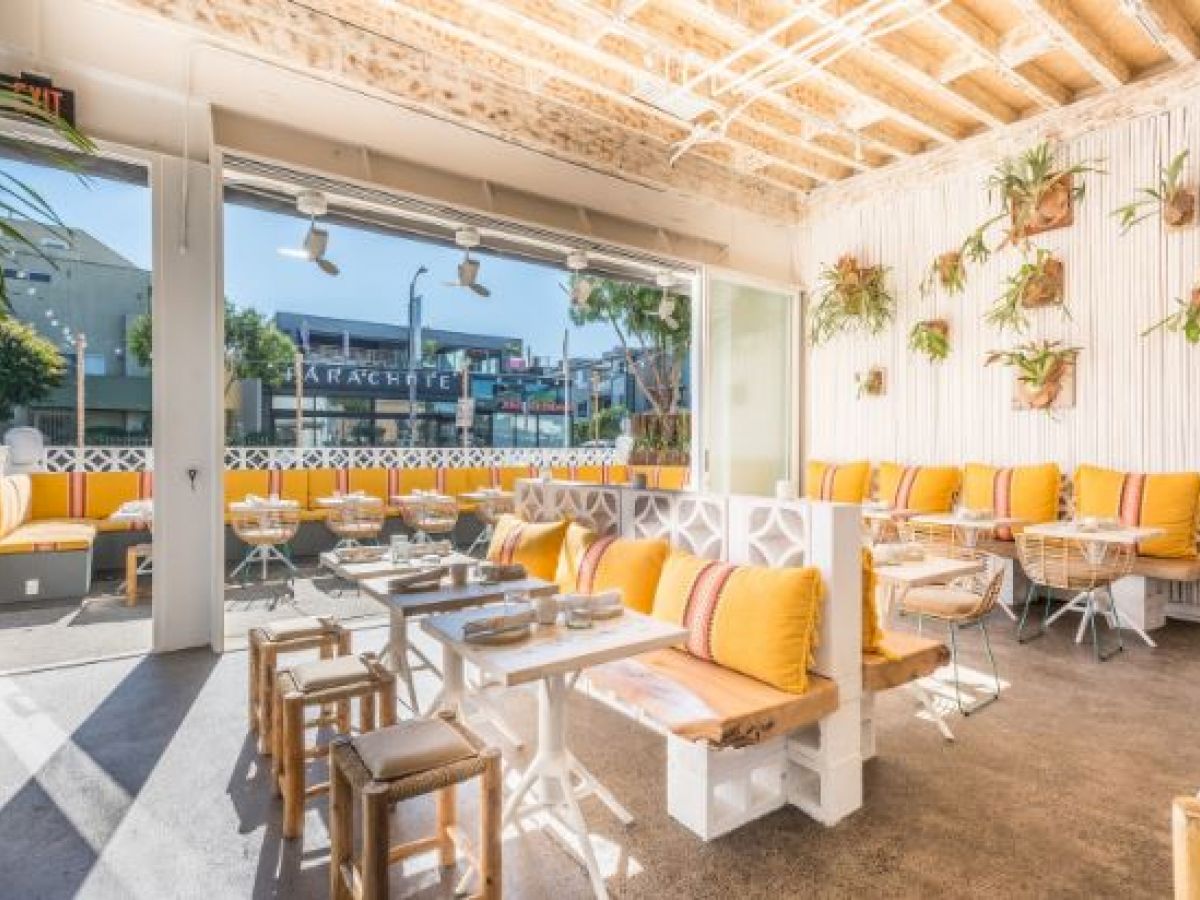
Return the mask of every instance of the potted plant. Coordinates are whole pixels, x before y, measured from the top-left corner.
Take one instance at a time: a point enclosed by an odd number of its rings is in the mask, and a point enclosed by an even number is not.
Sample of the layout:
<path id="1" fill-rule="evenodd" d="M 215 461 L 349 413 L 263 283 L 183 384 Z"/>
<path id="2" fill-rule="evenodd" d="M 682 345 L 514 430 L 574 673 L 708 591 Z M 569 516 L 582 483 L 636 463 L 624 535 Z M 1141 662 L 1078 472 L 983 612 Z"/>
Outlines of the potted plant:
<path id="1" fill-rule="evenodd" d="M 1010 222 L 1009 240 L 1015 244 L 1037 233 L 1070 225 L 1073 221 L 1073 204 L 1084 196 L 1085 186 L 1081 176 L 1087 173 L 1100 173 L 1104 171 L 1089 162 L 1067 165 L 1063 164 L 1049 142 L 1045 141 L 1017 156 L 1004 159 L 994 170 L 987 183 L 991 194 L 1000 198 L 1004 212 Z"/>
<path id="2" fill-rule="evenodd" d="M 1058 341 L 1042 340 L 1020 345 L 1010 350 L 990 352 L 986 360 L 986 365 L 1000 363 L 1014 370 L 1017 377 L 1016 385 L 1019 403 L 1025 408 L 1049 411 L 1058 399 L 1065 380 L 1073 371 L 1077 357 L 1082 348 L 1064 345 Z"/>
<path id="3" fill-rule="evenodd" d="M 879 266 L 862 266 L 853 255 L 843 255 L 835 265 L 823 269 L 819 277 L 821 287 L 818 301 L 811 311 L 812 320 L 810 338 L 812 344 L 818 345 L 840 334 L 859 330 L 878 335 L 895 315 L 895 300 L 885 284 L 886 269 Z"/>
<path id="4" fill-rule="evenodd" d="M 1187 301 L 1177 298 L 1175 302 L 1180 308 L 1175 312 L 1170 314 L 1144 331 L 1141 336 L 1145 337 L 1161 328 L 1174 333 L 1182 333 L 1187 342 L 1194 345 L 1200 343 L 1200 285 L 1193 288 Z"/>
<path id="5" fill-rule="evenodd" d="M 966 271 L 961 250 L 953 250 L 940 254 L 935 258 L 920 285 L 920 292 L 923 298 L 928 298 L 933 295 L 935 288 L 939 285 L 951 296 L 962 294 L 966 284 Z"/>
<path id="6" fill-rule="evenodd" d="M 865 396 L 884 396 L 886 389 L 885 369 L 877 366 L 855 374 L 857 393 L 859 400 Z"/>
<path id="7" fill-rule="evenodd" d="M 945 360 L 948 356 L 950 351 L 949 334 L 949 323 L 944 320 L 938 319 L 916 322 L 909 334 L 909 347 L 912 351 L 924 355 L 932 362 L 939 362 Z"/>
<path id="8" fill-rule="evenodd" d="M 1048 250 L 1038 249 L 1032 258 L 1026 258 L 1017 271 L 1006 279 L 1004 291 L 985 315 L 985 321 L 1001 329 L 1010 328 L 1022 333 L 1030 324 L 1025 310 L 1050 305 L 1063 305 L 1064 265 Z"/>
<path id="9" fill-rule="evenodd" d="M 1154 188 L 1141 188 L 1138 193 L 1144 196 L 1114 210 L 1112 215 L 1119 219 L 1122 236 L 1137 224 L 1154 214 L 1156 210 L 1160 211 L 1163 221 L 1169 230 L 1178 230 L 1194 223 L 1196 210 L 1196 192 L 1184 187 L 1182 183 L 1183 170 L 1190 152 L 1185 149 L 1179 153 L 1165 166 L 1160 169 L 1158 186 Z"/>

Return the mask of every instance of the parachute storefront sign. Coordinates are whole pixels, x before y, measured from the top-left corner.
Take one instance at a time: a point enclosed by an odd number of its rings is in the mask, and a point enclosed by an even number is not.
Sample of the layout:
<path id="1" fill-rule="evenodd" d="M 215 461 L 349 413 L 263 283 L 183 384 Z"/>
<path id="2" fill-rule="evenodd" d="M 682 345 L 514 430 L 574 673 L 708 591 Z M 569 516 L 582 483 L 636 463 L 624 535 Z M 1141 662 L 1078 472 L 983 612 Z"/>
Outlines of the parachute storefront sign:
<path id="1" fill-rule="evenodd" d="M 305 394 L 334 394 L 357 393 L 382 397 L 408 397 L 410 380 L 415 381 L 417 399 L 423 401 L 444 401 L 457 399 L 461 393 L 461 380 L 458 373 L 432 370 L 419 370 L 411 374 L 402 370 L 338 364 L 307 363 L 302 366 Z M 291 387 L 295 375 L 289 369 L 284 384 Z"/>

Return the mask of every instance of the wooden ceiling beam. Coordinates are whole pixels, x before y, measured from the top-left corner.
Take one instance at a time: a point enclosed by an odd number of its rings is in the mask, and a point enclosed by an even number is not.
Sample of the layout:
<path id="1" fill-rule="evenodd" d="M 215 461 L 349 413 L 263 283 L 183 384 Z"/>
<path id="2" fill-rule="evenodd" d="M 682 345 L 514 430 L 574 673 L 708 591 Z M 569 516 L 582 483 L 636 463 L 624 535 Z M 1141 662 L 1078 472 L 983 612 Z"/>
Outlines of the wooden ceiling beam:
<path id="1" fill-rule="evenodd" d="M 936 143 L 948 143 L 965 137 L 963 128 L 904 89 L 877 75 L 847 54 L 823 67 L 809 66 L 795 59 L 785 42 L 773 40 L 763 45 L 762 50 L 785 61 L 790 57 L 794 60 L 789 66 L 797 75 L 825 83 L 854 102 L 882 106 L 890 118 Z M 741 3 L 737 0 L 707 0 L 703 4 L 690 0 L 667 0 L 668 4 L 676 6 L 692 21 L 703 21 L 722 31 L 734 46 L 753 40 L 781 19 L 788 11 L 784 8 L 767 12 L 761 5 Z"/>
<path id="2" fill-rule="evenodd" d="M 1115 51 L 1110 43 L 1101 38 L 1091 27 L 1078 16 L 1065 0 L 1015 0 L 1015 5 L 1034 22 L 1047 30 L 1057 44 L 1067 51 L 1099 84 L 1108 89 L 1114 89 L 1129 81 L 1132 76 L 1130 68 Z"/>
<path id="3" fill-rule="evenodd" d="M 932 7 L 925 21 L 932 23 L 951 39 L 964 45 L 980 55 L 996 73 L 1012 86 L 1026 94 L 1041 107 L 1048 108 L 1063 106 L 1072 100 L 1072 92 L 1031 63 L 1023 66 L 1011 65 L 1002 57 L 1003 36 L 966 9 L 952 3 L 939 7 Z"/>
<path id="4" fill-rule="evenodd" d="M 1165 50 L 1173 61 L 1180 64 L 1187 64 L 1200 58 L 1200 39 L 1180 11 L 1174 0 L 1126 0 L 1120 6 L 1133 20 L 1137 22 L 1151 39 Z"/>
<path id="5" fill-rule="evenodd" d="M 609 117 L 618 123 L 640 129 L 671 145 L 685 139 L 690 132 L 688 125 L 632 97 L 636 71 L 619 65 L 594 47 L 548 29 L 539 29 L 523 23 L 514 28 L 505 3 L 503 14 L 497 14 L 495 5 L 486 2 L 469 4 L 453 0 L 407 0 L 390 8 L 392 15 L 406 22 L 395 38 L 410 41 L 417 37 L 421 46 L 446 54 L 466 65 L 479 64 L 478 54 L 470 48 L 501 56 L 512 65 L 539 73 L 534 89 L 587 110 L 609 110 Z M 754 153 L 765 155 L 780 169 L 792 172 L 785 185 L 800 191 L 848 176 L 851 170 L 805 150 L 801 145 L 743 128 L 725 137 L 730 148 L 707 143 L 696 150 L 726 164 Z M 336 0 L 339 9 L 359 9 L 366 4 L 350 0 Z"/>

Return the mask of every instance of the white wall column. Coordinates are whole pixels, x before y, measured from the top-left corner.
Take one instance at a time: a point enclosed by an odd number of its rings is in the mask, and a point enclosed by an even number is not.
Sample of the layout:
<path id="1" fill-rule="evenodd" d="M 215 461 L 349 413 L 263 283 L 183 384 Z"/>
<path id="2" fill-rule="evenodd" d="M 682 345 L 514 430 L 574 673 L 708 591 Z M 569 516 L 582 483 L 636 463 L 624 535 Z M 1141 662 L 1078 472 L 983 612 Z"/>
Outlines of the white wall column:
<path id="1" fill-rule="evenodd" d="M 223 647 L 223 526 L 222 522 L 223 460 L 223 309 L 220 301 L 221 193 L 211 166 L 171 157 L 159 157 L 152 167 L 154 219 L 153 338 L 154 353 L 153 390 L 155 530 L 153 595 L 154 613 L 153 646 L 157 652 L 210 644 L 218 652 Z"/>

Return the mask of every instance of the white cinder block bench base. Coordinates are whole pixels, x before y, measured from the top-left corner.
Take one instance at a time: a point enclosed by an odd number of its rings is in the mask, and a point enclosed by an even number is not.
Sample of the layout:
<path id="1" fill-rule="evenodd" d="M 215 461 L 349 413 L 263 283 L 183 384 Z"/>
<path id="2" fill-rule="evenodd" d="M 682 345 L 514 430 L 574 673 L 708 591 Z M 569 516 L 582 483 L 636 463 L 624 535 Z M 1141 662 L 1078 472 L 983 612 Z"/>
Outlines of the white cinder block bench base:
<path id="1" fill-rule="evenodd" d="M 1169 593 L 1166 583 L 1142 576 L 1130 575 L 1113 583 L 1112 590 L 1120 617 L 1125 622 L 1148 632 L 1165 626 Z"/>

